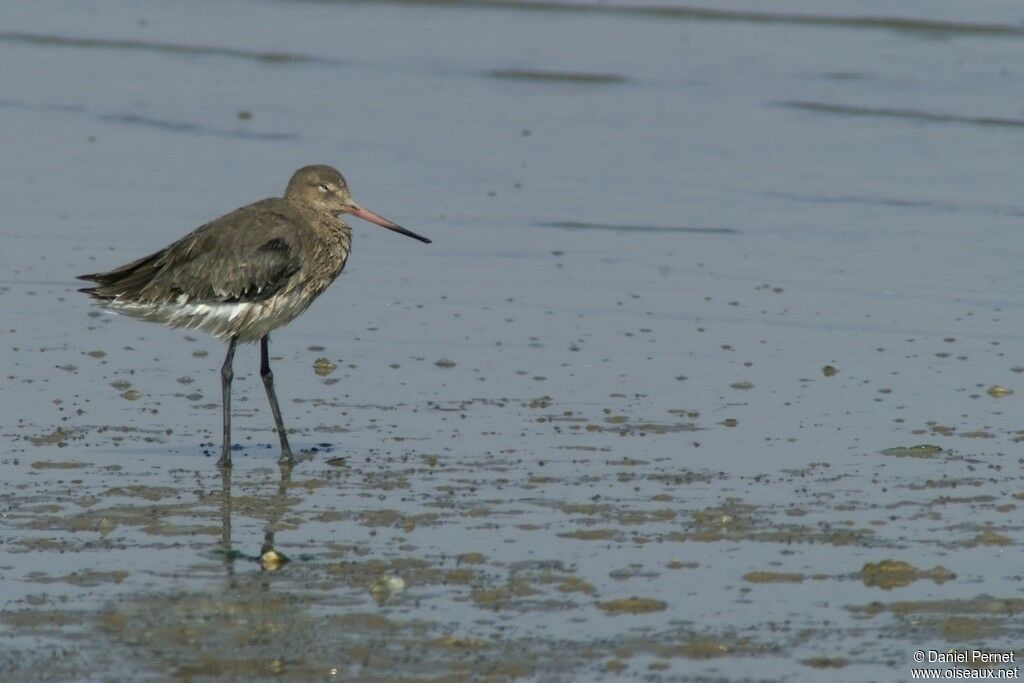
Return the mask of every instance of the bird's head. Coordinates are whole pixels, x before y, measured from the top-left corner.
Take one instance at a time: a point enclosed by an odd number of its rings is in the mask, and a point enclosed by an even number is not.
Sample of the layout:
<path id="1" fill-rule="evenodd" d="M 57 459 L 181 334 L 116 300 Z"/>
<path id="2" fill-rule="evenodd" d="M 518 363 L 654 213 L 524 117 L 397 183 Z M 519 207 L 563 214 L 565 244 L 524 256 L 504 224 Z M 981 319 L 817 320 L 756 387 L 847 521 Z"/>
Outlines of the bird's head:
<path id="1" fill-rule="evenodd" d="M 352 199 L 346 181 L 339 171 L 329 165 L 312 165 L 301 168 L 294 173 L 286 188 L 285 197 L 311 206 L 319 210 L 336 216 L 342 213 L 348 213 L 388 229 L 413 238 L 425 243 L 431 243 L 430 239 L 420 236 L 369 210 L 364 208 Z"/>

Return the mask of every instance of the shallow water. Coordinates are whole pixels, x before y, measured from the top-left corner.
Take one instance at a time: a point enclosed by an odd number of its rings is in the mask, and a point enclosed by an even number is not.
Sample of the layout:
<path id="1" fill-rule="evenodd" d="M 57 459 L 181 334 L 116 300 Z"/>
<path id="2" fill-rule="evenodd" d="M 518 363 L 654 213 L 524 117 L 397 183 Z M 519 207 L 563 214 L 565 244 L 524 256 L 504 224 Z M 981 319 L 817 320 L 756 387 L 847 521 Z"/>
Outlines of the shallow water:
<path id="1" fill-rule="evenodd" d="M 479 2 L 28 3 L 5 8 L 0 41 L 5 139 L 0 297 L 3 307 L 0 486 L 1 669 L 11 680 L 398 680 L 904 680 L 916 649 L 1018 651 L 1022 642 L 1020 406 L 1024 309 L 1018 301 L 1024 23 L 1017 3 L 716 3 L 713 9 L 672 4 Z M 217 472 L 221 343 L 97 312 L 76 291 L 75 274 L 111 267 L 158 248 L 208 219 L 281 189 L 298 165 L 337 164 L 362 203 L 434 240 L 430 247 L 357 223 L 355 252 L 342 278 L 299 320 L 273 335 L 274 370 L 292 443 L 307 455 L 288 477 L 275 468 L 275 437 L 251 346 L 235 360 L 235 471 L 225 479 Z"/>

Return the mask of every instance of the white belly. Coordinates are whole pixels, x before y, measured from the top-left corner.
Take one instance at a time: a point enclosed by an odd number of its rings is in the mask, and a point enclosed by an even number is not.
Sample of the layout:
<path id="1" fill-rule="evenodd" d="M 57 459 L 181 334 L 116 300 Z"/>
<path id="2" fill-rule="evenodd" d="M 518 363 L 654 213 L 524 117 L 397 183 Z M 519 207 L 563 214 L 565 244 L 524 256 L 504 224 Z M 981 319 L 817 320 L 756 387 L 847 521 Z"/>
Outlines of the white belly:
<path id="1" fill-rule="evenodd" d="M 104 303 L 105 307 L 110 311 L 165 324 L 172 327 L 201 329 L 217 337 L 225 340 L 237 335 L 240 342 L 254 342 L 290 321 L 306 310 L 315 296 L 303 296 L 302 290 L 291 290 L 257 302 L 192 302 L 182 297 L 175 301 L 146 303 L 115 300 Z"/>

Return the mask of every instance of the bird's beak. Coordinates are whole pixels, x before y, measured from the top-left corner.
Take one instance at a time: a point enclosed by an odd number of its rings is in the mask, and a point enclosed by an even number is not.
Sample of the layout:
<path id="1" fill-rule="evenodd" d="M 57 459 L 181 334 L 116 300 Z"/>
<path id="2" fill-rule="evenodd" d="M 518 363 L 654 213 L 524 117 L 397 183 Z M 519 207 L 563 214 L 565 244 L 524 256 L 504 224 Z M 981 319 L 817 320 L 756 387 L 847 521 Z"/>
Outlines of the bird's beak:
<path id="1" fill-rule="evenodd" d="M 409 237 L 416 239 L 424 243 L 431 243 L 430 239 L 419 235 L 402 227 L 391 221 L 369 210 L 364 208 L 350 198 L 342 209 L 342 212 L 351 214 L 362 219 Z"/>

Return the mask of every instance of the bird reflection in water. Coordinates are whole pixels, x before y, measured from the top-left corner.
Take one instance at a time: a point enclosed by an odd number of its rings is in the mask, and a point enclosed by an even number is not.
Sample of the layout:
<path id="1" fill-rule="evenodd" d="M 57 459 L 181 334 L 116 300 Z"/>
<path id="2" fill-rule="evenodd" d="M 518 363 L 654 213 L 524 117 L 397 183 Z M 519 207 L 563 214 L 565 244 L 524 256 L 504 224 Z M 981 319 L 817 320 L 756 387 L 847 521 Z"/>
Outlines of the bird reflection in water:
<path id="1" fill-rule="evenodd" d="M 275 535 L 282 516 L 289 506 L 287 493 L 291 482 L 291 467 L 281 467 L 275 494 L 265 501 L 266 507 L 259 511 L 266 513 L 266 524 L 264 528 L 264 538 L 258 555 L 249 555 L 234 548 L 232 537 L 232 516 L 233 510 L 232 487 L 232 470 L 225 468 L 220 470 L 221 489 L 220 494 L 221 532 L 221 546 L 220 550 L 229 584 L 233 588 L 237 588 L 235 562 L 240 560 L 258 563 L 264 573 L 272 573 L 282 568 L 290 560 L 275 548 Z M 269 584 L 264 582 L 264 588 L 269 589 Z"/>

